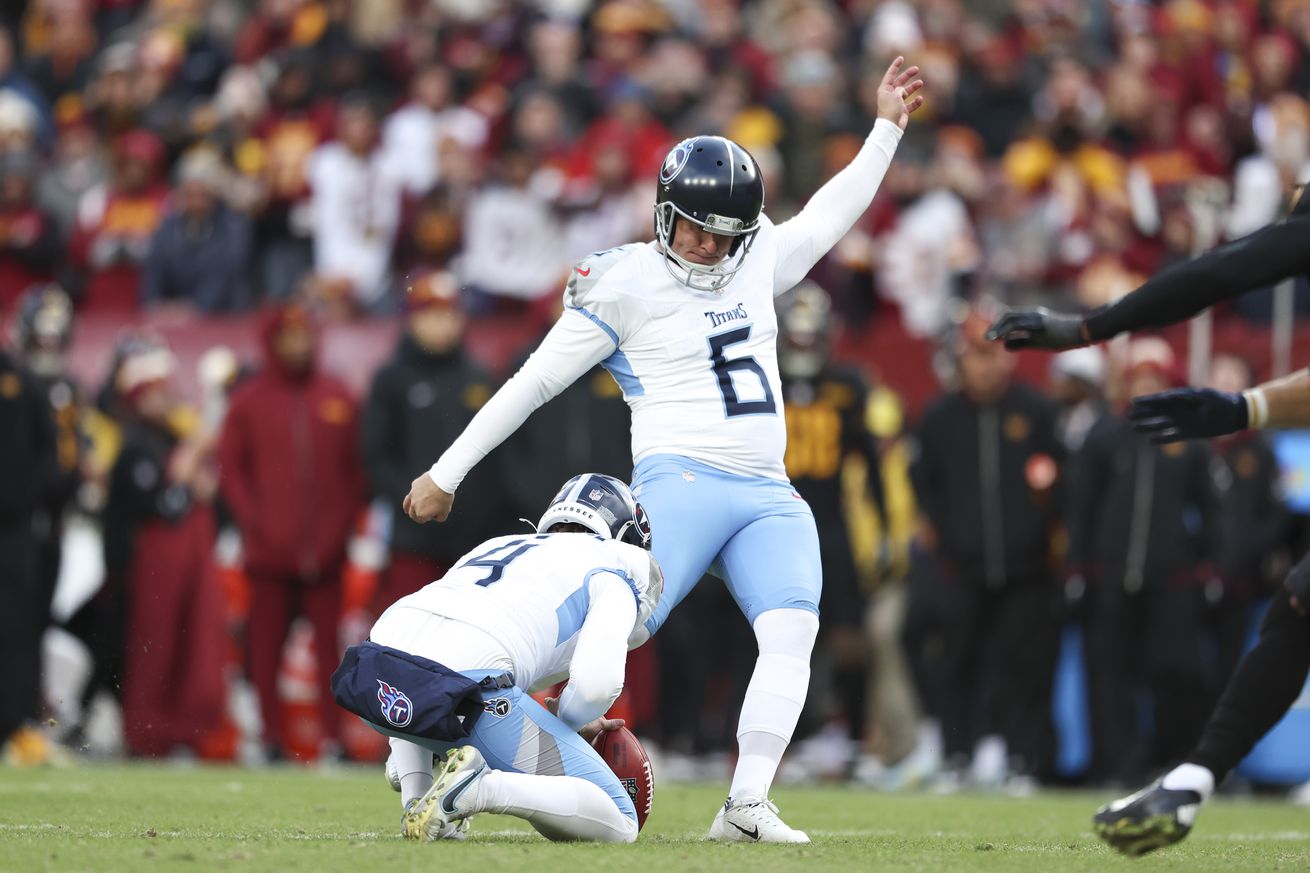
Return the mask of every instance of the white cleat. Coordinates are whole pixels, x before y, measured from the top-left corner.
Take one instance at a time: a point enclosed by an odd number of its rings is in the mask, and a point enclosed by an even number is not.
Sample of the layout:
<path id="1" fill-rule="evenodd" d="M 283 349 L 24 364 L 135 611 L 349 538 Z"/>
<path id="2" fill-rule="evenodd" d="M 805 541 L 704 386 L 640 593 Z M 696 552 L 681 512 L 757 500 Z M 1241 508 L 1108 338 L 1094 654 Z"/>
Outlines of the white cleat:
<path id="1" fill-rule="evenodd" d="M 716 815 L 707 837 L 710 841 L 761 843 L 809 843 L 810 839 L 805 832 L 789 827 L 779 817 L 777 806 L 767 799 L 744 799 L 735 801 L 730 797 Z"/>
<path id="2" fill-rule="evenodd" d="M 442 764 L 432 787 L 422 796 L 407 806 L 403 819 L 403 833 L 406 839 L 431 841 L 452 838 L 451 828 L 461 832 L 460 824 L 475 812 L 474 801 L 477 795 L 477 785 L 488 768 L 483 756 L 473 746 L 463 746 L 452 750 Z"/>

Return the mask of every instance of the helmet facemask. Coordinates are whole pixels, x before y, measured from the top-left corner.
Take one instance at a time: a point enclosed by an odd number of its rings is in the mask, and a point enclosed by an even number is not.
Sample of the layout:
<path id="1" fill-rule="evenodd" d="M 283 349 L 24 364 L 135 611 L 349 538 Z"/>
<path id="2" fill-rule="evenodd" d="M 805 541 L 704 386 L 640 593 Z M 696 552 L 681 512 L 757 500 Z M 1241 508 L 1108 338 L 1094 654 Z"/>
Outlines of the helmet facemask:
<path id="1" fill-rule="evenodd" d="M 664 264 L 672 277 L 693 290 L 720 293 L 741 269 L 759 230 L 758 220 L 748 227 L 741 219 L 711 214 L 703 222 L 691 217 L 670 200 L 655 204 L 655 233 L 665 256 Z M 729 251 L 720 262 L 712 265 L 694 263 L 678 255 L 673 247 L 674 226 L 678 219 L 686 220 L 712 233 L 734 237 Z"/>

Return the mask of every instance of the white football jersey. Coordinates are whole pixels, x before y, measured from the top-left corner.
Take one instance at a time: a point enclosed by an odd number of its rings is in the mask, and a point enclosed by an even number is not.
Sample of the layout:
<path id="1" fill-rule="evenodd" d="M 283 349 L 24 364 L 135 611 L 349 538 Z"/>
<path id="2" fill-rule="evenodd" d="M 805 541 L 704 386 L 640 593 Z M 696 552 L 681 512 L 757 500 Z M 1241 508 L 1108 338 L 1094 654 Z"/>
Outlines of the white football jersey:
<path id="1" fill-rule="evenodd" d="M 776 286 L 777 231 L 767 217 L 761 217 L 761 228 L 737 275 L 719 292 L 697 291 L 671 276 L 659 246 L 653 242 L 627 245 L 589 256 L 574 266 L 564 295 L 565 308 L 588 318 L 608 333 L 617 347 L 602 363 L 619 384 L 632 411 L 632 447 L 634 463 L 654 453 L 680 454 L 732 473 L 785 480 L 786 433 L 777 356 L 778 323 L 772 298 L 786 289 Z"/>
<path id="2" fill-rule="evenodd" d="M 758 234 L 737 275 L 719 292 L 695 291 L 670 275 L 658 243 L 630 244 L 595 254 L 574 265 L 564 295 L 566 311 L 521 369 L 502 386 L 428 472 L 433 482 L 453 495 L 470 469 L 519 427 L 530 414 L 600 362 L 617 380 L 632 410 L 632 446 L 634 463 L 656 453 L 680 454 L 734 474 L 785 480 L 786 436 L 776 349 L 777 327 L 773 298 L 796 285 L 866 210 L 889 165 L 902 133 L 897 124 L 880 119 L 853 161 L 824 185 L 798 215 L 776 226 L 762 214 Z"/>
<path id="3" fill-rule="evenodd" d="M 540 679 L 567 672 L 589 607 L 589 581 L 600 573 L 627 582 L 640 606 L 641 593 L 648 590 L 652 561 L 649 552 L 634 546 L 588 534 L 558 533 L 498 537 L 487 541 L 463 557 L 441 579 L 396 602 L 395 606 L 412 608 L 454 619 L 478 628 L 500 643 L 511 659 L 517 686 L 531 689 Z"/>

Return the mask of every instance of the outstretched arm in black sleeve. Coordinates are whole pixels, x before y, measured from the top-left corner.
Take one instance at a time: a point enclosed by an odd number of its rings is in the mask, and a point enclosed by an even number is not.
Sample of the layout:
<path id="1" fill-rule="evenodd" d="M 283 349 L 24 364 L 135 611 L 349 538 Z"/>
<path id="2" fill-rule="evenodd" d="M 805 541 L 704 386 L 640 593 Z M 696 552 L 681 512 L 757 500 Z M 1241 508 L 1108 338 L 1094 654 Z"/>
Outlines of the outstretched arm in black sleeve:
<path id="1" fill-rule="evenodd" d="M 1191 260 L 1168 267 L 1113 304 L 1107 305 L 1084 317 L 1050 311 L 1043 308 L 1011 310 L 1001 317 L 989 330 L 989 338 L 1003 341 L 1008 349 L 1031 348 L 1062 349 L 1110 339 L 1120 333 L 1162 327 L 1190 318 L 1211 306 L 1290 277 L 1310 272 L 1310 206 L 1304 211 L 1298 210 L 1285 220 L 1215 248 Z"/>

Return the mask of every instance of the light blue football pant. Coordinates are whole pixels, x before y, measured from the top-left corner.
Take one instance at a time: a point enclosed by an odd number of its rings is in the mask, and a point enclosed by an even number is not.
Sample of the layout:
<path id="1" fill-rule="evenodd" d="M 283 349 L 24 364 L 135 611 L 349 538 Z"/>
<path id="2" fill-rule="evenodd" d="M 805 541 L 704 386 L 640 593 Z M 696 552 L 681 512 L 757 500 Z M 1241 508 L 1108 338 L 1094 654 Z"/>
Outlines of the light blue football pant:
<path id="1" fill-rule="evenodd" d="M 443 756 L 452 748 L 468 744 L 476 747 L 492 768 L 510 772 L 550 776 L 573 776 L 590 782 L 603 789 L 624 815 L 635 821 L 636 813 L 632 798 L 619 780 L 592 746 L 519 687 L 483 691 L 485 710 L 478 719 L 470 736 L 457 743 L 443 743 L 365 722 L 383 734 L 415 743 Z M 472 670 L 460 672 L 475 682 L 491 675 L 499 675 L 499 671 Z"/>
<path id="2" fill-rule="evenodd" d="M 664 594 L 646 626 L 654 635 L 672 611 L 708 570 L 724 579 L 740 609 L 752 625 L 761 612 L 783 608 L 810 610 L 817 615 L 822 582 L 819 542 L 812 510 L 789 483 L 766 478 L 735 475 L 678 455 L 653 455 L 638 462 L 633 475 L 633 493 L 649 515 L 652 532 L 652 550 L 664 573 Z"/>

